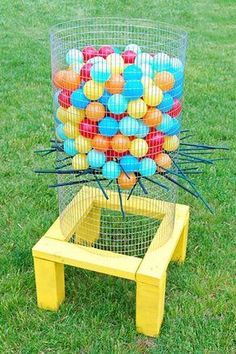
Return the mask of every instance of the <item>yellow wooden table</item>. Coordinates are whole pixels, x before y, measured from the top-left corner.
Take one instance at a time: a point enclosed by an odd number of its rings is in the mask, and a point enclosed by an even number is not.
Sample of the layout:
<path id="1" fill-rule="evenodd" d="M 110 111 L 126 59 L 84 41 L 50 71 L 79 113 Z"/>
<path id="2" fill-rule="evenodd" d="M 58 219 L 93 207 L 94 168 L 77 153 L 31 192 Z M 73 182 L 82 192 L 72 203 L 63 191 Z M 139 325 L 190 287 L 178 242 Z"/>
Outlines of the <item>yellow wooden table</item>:
<path id="1" fill-rule="evenodd" d="M 183 262 L 185 258 L 187 241 L 189 217 L 189 206 L 176 204 L 175 221 L 172 235 L 164 245 L 159 246 L 160 237 L 168 222 L 168 212 L 171 203 L 155 200 L 155 210 L 153 210 L 153 200 L 143 197 L 133 196 L 128 200 L 122 195 L 125 210 L 134 214 L 149 216 L 162 220 L 160 225 L 144 257 L 140 258 L 84 246 L 69 241 L 73 235 L 87 239 L 91 243 L 98 239 L 100 223 L 100 209 L 105 207 L 116 211 L 120 209 L 119 198 L 117 192 L 107 191 L 109 199 L 101 198 L 101 190 L 91 187 L 83 187 L 63 213 L 63 233 L 61 227 L 61 215 L 33 248 L 33 252 L 38 306 L 44 309 L 57 311 L 65 298 L 64 265 L 68 265 L 135 281 L 136 285 L 136 325 L 137 331 L 149 336 L 158 336 L 164 313 L 166 274 L 167 268 L 170 261 Z M 91 220 L 91 216 L 94 221 L 93 230 L 90 234 L 86 235 L 86 220 Z M 142 205 L 137 211 L 137 205 Z M 84 198 L 86 194 L 86 203 Z"/>

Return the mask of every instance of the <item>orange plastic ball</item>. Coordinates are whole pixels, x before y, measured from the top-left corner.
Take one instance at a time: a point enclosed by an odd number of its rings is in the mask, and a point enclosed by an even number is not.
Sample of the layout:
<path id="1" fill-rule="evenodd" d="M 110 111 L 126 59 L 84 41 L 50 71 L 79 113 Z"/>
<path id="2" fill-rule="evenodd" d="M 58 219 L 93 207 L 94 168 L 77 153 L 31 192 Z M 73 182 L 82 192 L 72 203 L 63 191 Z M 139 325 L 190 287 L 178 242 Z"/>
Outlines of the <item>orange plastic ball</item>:
<path id="1" fill-rule="evenodd" d="M 121 134 L 116 134 L 111 140 L 111 146 L 113 150 L 120 153 L 128 151 L 130 146 L 130 141 L 128 137 Z"/>
<path id="2" fill-rule="evenodd" d="M 158 169 L 159 172 L 163 172 L 165 168 L 166 169 L 169 169 L 171 167 L 172 161 L 169 155 L 165 153 L 160 153 L 154 157 L 156 158 L 154 159 L 157 165 Z"/>
<path id="3" fill-rule="evenodd" d="M 166 71 L 162 71 L 164 72 L 159 72 L 155 75 L 154 80 L 155 85 L 156 85 L 161 89 L 164 91 L 167 91 L 171 90 L 174 86 L 175 82 L 174 76 L 170 73 Z"/>
<path id="4" fill-rule="evenodd" d="M 106 82 L 105 87 L 109 93 L 114 94 L 119 94 L 123 91 L 124 83 L 125 83 L 124 79 L 121 75 L 113 74 L 110 79 Z"/>
<path id="5" fill-rule="evenodd" d="M 119 186 L 123 189 L 129 190 L 130 189 L 136 184 L 137 180 L 137 179 L 134 173 L 130 173 L 126 175 L 123 171 L 118 178 L 118 182 Z"/>
<path id="6" fill-rule="evenodd" d="M 108 137 L 98 134 L 96 135 L 95 135 L 91 142 L 93 148 L 99 151 L 105 152 L 109 149 L 110 145 L 110 139 Z"/>
<path id="7" fill-rule="evenodd" d="M 149 108 L 147 112 L 143 118 L 143 122 L 148 126 L 151 127 L 155 127 L 161 123 L 162 121 L 162 114 L 160 110 L 156 108 Z"/>
<path id="8" fill-rule="evenodd" d="M 104 118 L 106 111 L 105 112 L 105 108 L 102 103 L 96 102 L 90 102 L 86 108 L 86 112 L 85 110 L 86 116 L 87 118 L 93 121 L 95 121 L 97 122 Z"/>
<path id="9" fill-rule="evenodd" d="M 73 91 L 73 90 L 77 89 L 80 85 L 80 75 L 77 73 L 71 70 L 60 70 L 62 71 L 58 71 L 54 76 L 53 81 L 56 87 Z"/>

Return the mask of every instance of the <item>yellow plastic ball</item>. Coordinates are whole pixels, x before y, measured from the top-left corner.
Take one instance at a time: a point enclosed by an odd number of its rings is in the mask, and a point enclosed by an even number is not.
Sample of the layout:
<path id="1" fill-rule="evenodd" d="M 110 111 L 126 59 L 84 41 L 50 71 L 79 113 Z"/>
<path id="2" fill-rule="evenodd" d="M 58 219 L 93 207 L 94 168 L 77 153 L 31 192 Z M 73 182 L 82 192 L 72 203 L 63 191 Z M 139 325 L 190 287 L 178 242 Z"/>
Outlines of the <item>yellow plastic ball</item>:
<path id="1" fill-rule="evenodd" d="M 109 55 L 108 55 L 106 59 L 107 64 L 110 69 L 112 74 L 119 74 L 123 73 L 125 65 L 124 66 L 124 61 L 122 57 L 118 54 L 117 53 L 113 53 Z"/>
<path id="2" fill-rule="evenodd" d="M 146 104 L 150 106 L 156 106 L 161 103 L 162 99 L 163 99 L 163 95 L 162 91 L 159 87 L 153 86 L 149 86 L 151 87 L 145 87 L 144 92 L 143 99 Z"/>
<path id="3" fill-rule="evenodd" d="M 127 111 L 130 116 L 137 119 L 141 118 L 146 114 L 147 110 L 147 106 L 145 102 L 141 99 L 136 99 L 138 100 L 133 100 L 128 103 L 128 106 Z"/>
<path id="4" fill-rule="evenodd" d="M 139 139 L 134 139 L 131 143 L 130 149 L 130 153 L 134 156 L 138 158 L 143 157 L 147 154 L 148 150 L 148 146 L 147 142 L 143 139 L 137 138 Z"/>
<path id="5" fill-rule="evenodd" d="M 167 151 L 174 151 L 178 149 L 179 145 L 179 139 L 177 135 L 172 135 L 174 136 L 165 136 L 164 141 L 163 148 Z"/>
<path id="6" fill-rule="evenodd" d="M 143 85 L 144 89 L 148 89 L 148 88 L 153 86 L 154 84 L 153 80 L 148 76 L 143 76 L 141 80 L 141 81 Z"/>
<path id="7" fill-rule="evenodd" d="M 74 139 L 79 136 L 79 127 L 74 125 L 69 122 L 65 123 L 63 130 L 64 130 L 64 133 L 68 138 L 73 139 Z"/>
<path id="8" fill-rule="evenodd" d="M 92 148 L 91 144 L 91 140 L 82 136 L 83 135 L 79 135 L 75 140 L 75 146 L 79 153 L 88 153 L 91 149 Z"/>
<path id="9" fill-rule="evenodd" d="M 78 109 L 73 106 L 70 106 L 67 110 L 67 117 L 68 121 L 72 124 L 77 124 L 81 122 L 85 117 L 85 110 L 81 109 Z"/>
<path id="10" fill-rule="evenodd" d="M 88 80 L 90 81 L 87 81 L 83 88 L 83 91 L 86 97 L 91 100 L 97 100 L 102 96 L 104 89 L 104 84 L 98 83 L 92 80 Z"/>
<path id="11" fill-rule="evenodd" d="M 87 161 L 86 155 L 84 154 L 78 154 L 74 156 L 72 160 L 72 165 L 73 169 L 78 170 L 84 170 L 88 169 L 89 165 Z"/>
<path id="12" fill-rule="evenodd" d="M 60 106 L 57 110 L 56 115 L 59 120 L 63 123 L 66 123 L 68 120 L 67 111 L 68 110 Z"/>

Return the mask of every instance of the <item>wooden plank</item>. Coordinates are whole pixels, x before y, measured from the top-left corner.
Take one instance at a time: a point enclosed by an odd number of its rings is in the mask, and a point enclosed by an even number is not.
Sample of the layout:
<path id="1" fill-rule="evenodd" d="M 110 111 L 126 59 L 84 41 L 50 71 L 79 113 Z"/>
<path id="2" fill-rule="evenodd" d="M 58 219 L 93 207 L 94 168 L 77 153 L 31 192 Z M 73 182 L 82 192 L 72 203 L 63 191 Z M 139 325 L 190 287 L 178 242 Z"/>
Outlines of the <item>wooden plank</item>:
<path id="1" fill-rule="evenodd" d="M 81 246 L 77 244 L 69 243 L 48 238 L 43 238 L 33 247 L 33 255 L 36 257 L 54 262 L 60 263 L 98 272 L 132 280 L 135 280 L 135 274 L 141 262 L 140 258 L 133 257 L 89 247 Z"/>
<path id="2" fill-rule="evenodd" d="M 172 256 L 171 261 L 180 262 L 180 263 L 184 262 L 184 261 L 186 257 L 187 243 L 188 236 L 189 220 L 189 216 L 188 218 L 182 232 L 179 240 Z"/>
<path id="3" fill-rule="evenodd" d="M 185 226 L 189 216 L 189 207 L 177 204 L 176 209 L 176 215 L 174 227 L 172 234 L 168 241 L 165 244 L 158 248 L 153 247 L 153 244 L 156 242 L 155 237 L 159 237 L 158 231 L 152 242 L 142 261 L 140 266 L 136 274 L 136 280 L 139 281 L 150 284 L 157 285 L 167 268 L 170 261 L 175 250 L 183 230 Z"/>

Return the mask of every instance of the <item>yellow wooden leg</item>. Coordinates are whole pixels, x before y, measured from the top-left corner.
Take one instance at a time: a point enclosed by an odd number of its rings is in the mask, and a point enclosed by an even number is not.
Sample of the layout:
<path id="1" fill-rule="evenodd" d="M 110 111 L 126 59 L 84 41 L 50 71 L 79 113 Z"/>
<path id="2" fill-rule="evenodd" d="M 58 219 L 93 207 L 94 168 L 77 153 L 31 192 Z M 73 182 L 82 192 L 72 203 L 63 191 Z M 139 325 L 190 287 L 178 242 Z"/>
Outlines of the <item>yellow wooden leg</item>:
<path id="1" fill-rule="evenodd" d="M 136 297 L 136 325 L 137 331 L 145 335 L 154 337 L 158 336 L 163 318 L 164 313 L 165 293 L 166 275 L 166 271 L 162 277 L 159 281 L 157 285 L 146 284 L 141 282 L 137 282 Z"/>
<path id="2" fill-rule="evenodd" d="M 34 257 L 34 262 L 35 276 L 37 296 L 37 302 L 39 307 L 45 309 L 54 311 L 58 309 L 60 305 L 63 301 L 65 297 L 64 272 L 64 264 L 61 264 Z"/>
<path id="3" fill-rule="evenodd" d="M 182 231 L 181 235 L 174 252 L 171 259 L 173 261 L 180 262 L 184 262 L 185 258 L 186 258 L 187 242 L 188 235 L 189 221 L 189 217 Z"/>
<path id="4" fill-rule="evenodd" d="M 83 221 L 79 224 L 78 224 L 75 235 L 76 237 L 76 242 L 79 243 L 83 244 L 84 240 L 90 244 L 91 244 L 96 241 L 99 237 L 100 233 L 100 226 L 101 208 L 99 207 L 94 206 Z"/>

